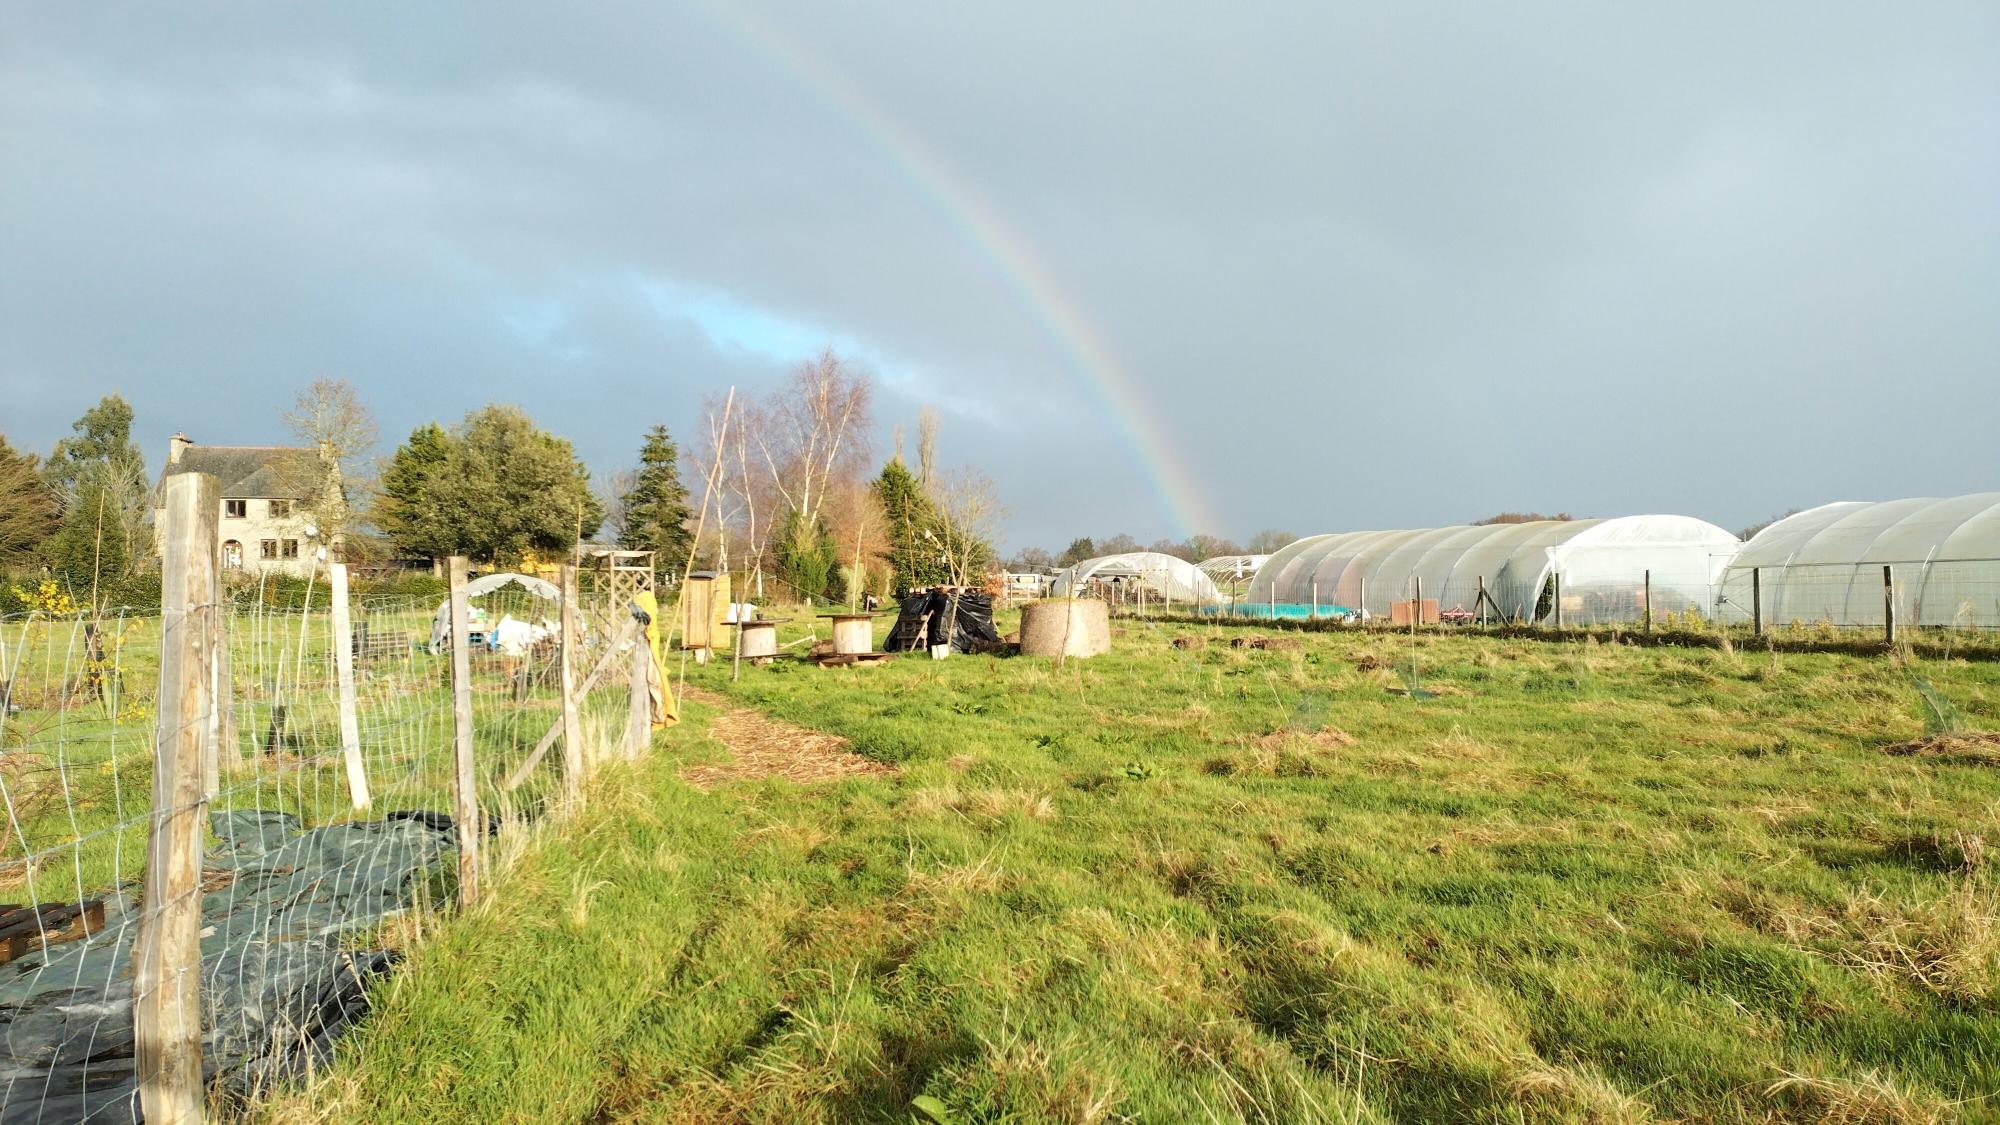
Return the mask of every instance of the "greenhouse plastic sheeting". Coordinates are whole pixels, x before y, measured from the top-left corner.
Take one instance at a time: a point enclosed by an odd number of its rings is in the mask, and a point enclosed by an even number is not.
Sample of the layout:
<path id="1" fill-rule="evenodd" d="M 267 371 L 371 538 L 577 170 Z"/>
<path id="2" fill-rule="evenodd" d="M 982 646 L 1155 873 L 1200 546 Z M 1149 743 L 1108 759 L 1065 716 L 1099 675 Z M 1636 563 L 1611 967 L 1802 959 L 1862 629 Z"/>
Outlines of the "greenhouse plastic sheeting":
<path id="1" fill-rule="evenodd" d="M 1766 624 L 1829 623 L 1838 626 L 1882 626 L 1886 604 L 1894 604 L 1899 623 L 1919 626 L 2000 628 L 2000 491 L 1945 498 L 1917 498 L 1880 502 L 1837 502 L 1789 516 L 1766 527 L 1743 546 L 1725 575 L 1721 592 L 1725 620 L 1744 621 L 1753 616 L 1753 580 Z M 1889 566 L 1891 583 L 1885 599 L 1883 568 Z"/>
<path id="2" fill-rule="evenodd" d="M 1220 597 L 1214 581 L 1194 564 L 1167 554 L 1151 552 L 1132 552 L 1089 559 L 1061 571 L 1055 576 L 1051 589 L 1052 596 L 1061 597 L 1073 596 L 1092 580 L 1136 582 L 1160 598 L 1183 603 L 1215 603 Z"/>
<path id="3" fill-rule="evenodd" d="M 1557 577 L 1566 625 L 1632 621 L 1643 615 L 1648 571 L 1655 613 L 1711 610 L 1716 582 L 1741 544 L 1733 535 L 1711 523 L 1683 516 L 1651 515 L 1616 518 L 1339 533 L 1301 539 L 1272 555 L 1258 572 L 1243 600 L 1252 604 L 1356 607 L 1369 617 L 1388 616 L 1392 603 L 1410 600 L 1420 585 L 1423 598 L 1437 600 L 1441 609 L 1478 613 L 1481 581 L 1502 618 L 1531 622 L 1553 616 Z"/>
<path id="4" fill-rule="evenodd" d="M 343 935 L 368 928 L 422 900 L 440 906 L 455 839 L 448 819 L 434 814 L 329 826 L 300 833 L 298 821 L 285 813 L 240 811 L 210 817 L 221 846 L 206 857 L 205 867 L 230 873 L 229 886 L 203 894 L 201 969 L 204 1077 L 241 1096 L 254 1093 L 328 1058 L 333 1039 L 365 1011 L 367 984 L 392 963 L 388 952 L 343 948 Z M 134 1122 L 138 1116 L 132 1018 L 132 948 L 138 932 L 128 903 L 109 904 L 106 929 L 91 939 L 23 957 L 0 968 L 0 1122 Z"/>

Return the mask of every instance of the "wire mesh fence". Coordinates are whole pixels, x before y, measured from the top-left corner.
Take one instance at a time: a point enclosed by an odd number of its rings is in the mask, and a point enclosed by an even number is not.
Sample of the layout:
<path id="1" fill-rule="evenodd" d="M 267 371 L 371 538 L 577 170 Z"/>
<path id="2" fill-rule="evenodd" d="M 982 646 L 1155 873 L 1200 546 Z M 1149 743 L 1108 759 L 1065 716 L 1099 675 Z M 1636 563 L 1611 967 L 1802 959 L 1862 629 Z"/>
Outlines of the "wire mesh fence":
<path id="1" fill-rule="evenodd" d="M 566 629 L 560 588 L 511 583 L 468 597 L 455 626 L 450 604 L 342 598 L 322 567 L 299 604 L 283 604 L 256 585 L 229 595 L 214 576 L 177 574 L 171 549 L 163 611 L 87 613 L 58 605 L 0 621 L 0 1095 L 0 1122 L 178 1120 L 210 1100 L 247 1099 L 310 1070 L 365 1007 L 368 988 L 436 912 L 474 892 L 479 868 L 466 858 L 582 798 L 582 772 L 643 746 L 651 715 L 644 634 L 634 624 Z M 176 601 L 181 581 L 207 593 Z"/>

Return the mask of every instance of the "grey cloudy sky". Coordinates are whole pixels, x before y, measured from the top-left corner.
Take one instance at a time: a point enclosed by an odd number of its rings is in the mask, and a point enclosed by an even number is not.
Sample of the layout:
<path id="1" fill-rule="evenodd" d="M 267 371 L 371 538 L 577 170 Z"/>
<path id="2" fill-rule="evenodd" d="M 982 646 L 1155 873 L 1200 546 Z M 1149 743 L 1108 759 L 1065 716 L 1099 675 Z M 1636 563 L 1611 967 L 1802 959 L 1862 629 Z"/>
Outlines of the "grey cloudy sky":
<path id="1" fill-rule="evenodd" d="M 732 383 L 755 393 L 827 342 L 880 375 L 883 431 L 929 401 L 944 410 L 943 458 L 983 466 L 1012 510 L 1006 541 L 1059 547 L 1074 534 L 1305 531 L 1456 523 L 1506 509 L 1697 514 L 1731 527 L 1798 505 L 2000 488 L 2000 4 L 936 4 L 377 6 L 31 4 L 8 2 L 0 35 L 0 433 L 43 451 L 105 390 L 133 400 L 151 461 L 175 428 L 212 443 L 272 440 L 280 407 L 316 373 L 351 378 L 378 414 L 387 440 L 493 400 L 521 404 L 604 472 L 626 463 L 652 420 L 692 434 L 702 396 Z"/>

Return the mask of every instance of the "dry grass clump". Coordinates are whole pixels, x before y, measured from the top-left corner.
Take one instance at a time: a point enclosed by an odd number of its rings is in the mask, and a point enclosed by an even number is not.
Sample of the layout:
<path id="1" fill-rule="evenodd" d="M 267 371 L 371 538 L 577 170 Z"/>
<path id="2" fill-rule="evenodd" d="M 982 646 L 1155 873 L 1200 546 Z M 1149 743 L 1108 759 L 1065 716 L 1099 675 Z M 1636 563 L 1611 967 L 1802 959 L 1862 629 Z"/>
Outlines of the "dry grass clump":
<path id="1" fill-rule="evenodd" d="M 1048 794 L 1026 789 L 1013 788 L 961 789 L 953 782 L 942 786 L 918 790 L 909 797 L 906 808 L 917 815 L 932 816 L 948 813 L 972 819 L 996 822 L 1017 816 L 1025 820 L 1048 822 L 1057 818 L 1054 803 Z"/>
<path id="2" fill-rule="evenodd" d="M 1524 1061 L 1522 1067 L 1505 1084 L 1510 1095 L 1522 1104 L 1557 1116 L 1606 1125 L 1653 1121 L 1651 1109 L 1641 1100 L 1620 1090 L 1613 1082 L 1590 1067 L 1557 1065 L 1536 1058 Z"/>
<path id="3" fill-rule="evenodd" d="M 1862 971 L 1884 986 L 1899 980 L 1955 1004 L 1983 1004 L 2000 995 L 2000 893 L 1968 878 L 1943 897 L 1915 902 L 1894 902 L 1865 889 L 1856 889 L 1834 910 L 1814 910 L 1795 902 L 1777 900 L 1731 879 L 1714 892 L 1719 906 L 1753 928 L 1783 940 L 1794 947 Z"/>
<path id="4" fill-rule="evenodd" d="M 1967 764 L 2000 765 L 2000 732 L 1953 732 L 1926 736 L 1921 738 L 1898 742 L 1882 747 L 1882 753 L 1898 756 L 1913 756 Z"/>
<path id="5" fill-rule="evenodd" d="M 1813 1077 L 1788 1071 L 1764 1090 L 1765 1097 L 1784 1102 L 1801 1120 L 1811 1120 L 1826 1125 L 1934 1125 L 1954 1118 L 1956 1105 L 1901 1087 L 1890 1078 L 1872 1071 L 1853 1079 L 1834 1079 Z"/>

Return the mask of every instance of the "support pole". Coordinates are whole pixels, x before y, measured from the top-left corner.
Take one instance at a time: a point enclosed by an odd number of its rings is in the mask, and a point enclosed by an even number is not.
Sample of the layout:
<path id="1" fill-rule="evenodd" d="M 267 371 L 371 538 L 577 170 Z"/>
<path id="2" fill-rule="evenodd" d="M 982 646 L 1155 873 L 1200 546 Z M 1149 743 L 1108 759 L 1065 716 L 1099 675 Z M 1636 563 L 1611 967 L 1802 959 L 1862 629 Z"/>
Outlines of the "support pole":
<path id="1" fill-rule="evenodd" d="M 1645 569 L 1644 574 L 1644 582 L 1643 593 L 1644 603 L 1643 607 L 1644 633 L 1650 636 L 1653 630 L 1653 613 L 1651 587 L 1650 569 Z"/>
<path id="2" fill-rule="evenodd" d="M 1483 574 L 1477 577 L 1476 603 L 1479 613 L 1479 623 L 1482 628 L 1487 625 L 1487 605 L 1488 597 L 1484 583 Z"/>
<path id="3" fill-rule="evenodd" d="M 1311 618 L 1316 621 L 1319 617 L 1319 611 L 1320 603 L 1318 582 L 1316 576 L 1311 581 L 1311 595 L 1312 603 Z"/>
<path id="4" fill-rule="evenodd" d="M 1552 572 L 1551 576 L 1552 590 L 1552 610 L 1554 627 L 1559 630 L 1563 627 L 1562 602 L 1562 584 L 1559 572 Z"/>
<path id="5" fill-rule="evenodd" d="M 629 658 L 628 711 L 623 753 L 627 759 L 636 760 L 649 746 L 651 734 L 651 703 L 648 683 L 652 665 L 652 655 L 645 631 L 641 629 L 636 632 Z"/>
<path id="6" fill-rule="evenodd" d="M 559 684 L 561 693 L 565 796 L 572 809 L 581 807 L 587 765 L 578 708 L 578 694 L 576 690 L 576 660 L 580 640 L 578 622 L 579 581 L 576 565 L 563 565 L 560 574 L 560 597 Z"/>
<path id="7" fill-rule="evenodd" d="M 358 811 L 366 810 L 371 801 L 360 744 L 353 659 L 354 639 L 351 619 L 347 568 L 343 562 L 329 563 L 331 594 L 331 641 L 333 645 L 337 683 L 339 730 L 352 806 Z"/>
<path id="8" fill-rule="evenodd" d="M 1885 643 L 1893 647 L 1896 641 L 1896 616 L 1894 600 L 1892 567 L 1889 563 L 1882 566 L 1883 580 Z"/>
<path id="9" fill-rule="evenodd" d="M 202 824 L 207 804 L 203 789 L 204 746 L 215 738 L 212 648 L 220 639 L 212 604 L 217 564 L 219 485 L 212 474 L 178 474 L 162 484 L 162 634 L 151 813 L 143 897 L 134 952 L 133 1019 L 141 1111 L 148 1122 L 192 1125 L 203 1118 L 199 935 L 201 908 Z"/>
<path id="10" fill-rule="evenodd" d="M 453 693 L 454 752 L 455 756 L 454 815 L 458 840 L 458 901 L 461 907 L 472 906 L 479 898 L 479 858 L 483 826 L 478 808 L 474 762 L 473 727 L 469 657 L 470 614 L 467 594 L 468 560 L 455 554 L 448 559 L 451 617 L 451 674 Z"/>
<path id="11" fill-rule="evenodd" d="M 1413 627 L 1421 623 L 1422 588 L 1420 576 L 1412 575 L 1412 582 L 1413 595 L 1412 604 L 1412 619 Z"/>
<path id="12" fill-rule="evenodd" d="M 1761 601 L 1761 568 L 1753 567 L 1751 572 L 1752 584 L 1753 635 L 1762 636 L 1763 632 L 1763 617 Z"/>
<path id="13" fill-rule="evenodd" d="M 1358 597 L 1361 624 L 1366 625 L 1369 617 L 1367 606 L 1367 579 L 1365 574 L 1359 578 Z"/>

